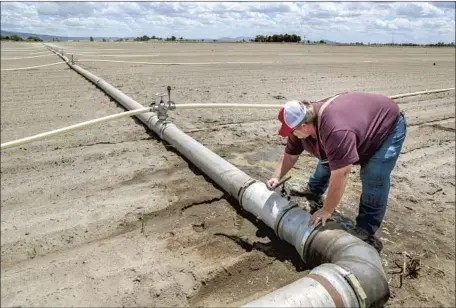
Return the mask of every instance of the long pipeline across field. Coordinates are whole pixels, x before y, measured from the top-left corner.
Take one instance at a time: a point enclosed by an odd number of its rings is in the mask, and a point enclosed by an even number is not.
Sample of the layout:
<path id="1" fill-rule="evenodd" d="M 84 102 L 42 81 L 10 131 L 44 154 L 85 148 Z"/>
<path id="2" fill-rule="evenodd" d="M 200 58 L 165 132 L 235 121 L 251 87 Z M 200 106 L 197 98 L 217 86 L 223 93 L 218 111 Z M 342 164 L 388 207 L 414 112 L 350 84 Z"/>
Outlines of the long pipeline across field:
<path id="1" fill-rule="evenodd" d="M 309 275 L 296 282 L 251 303 L 246 306 L 274 306 L 285 301 L 286 306 L 321 307 L 367 307 L 384 305 L 390 296 L 390 292 L 380 257 L 373 247 L 344 231 L 337 228 L 324 228 L 320 226 L 309 226 L 310 214 L 277 193 L 269 191 L 264 184 L 252 178 L 187 135 L 170 122 L 161 120 L 153 112 L 136 115 L 140 120 L 163 139 L 167 141 L 241 204 L 242 207 L 260 219 L 276 232 L 279 237 L 294 245 L 300 255 L 307 263 L 317 265 Z M 52 51 L 61 57 L 70 67 L 89 80 L 126 108 L 132 110 L 144 107 L 100 78 L 76 65 L 72 64 L 68 58 L 50 47 Z"/>

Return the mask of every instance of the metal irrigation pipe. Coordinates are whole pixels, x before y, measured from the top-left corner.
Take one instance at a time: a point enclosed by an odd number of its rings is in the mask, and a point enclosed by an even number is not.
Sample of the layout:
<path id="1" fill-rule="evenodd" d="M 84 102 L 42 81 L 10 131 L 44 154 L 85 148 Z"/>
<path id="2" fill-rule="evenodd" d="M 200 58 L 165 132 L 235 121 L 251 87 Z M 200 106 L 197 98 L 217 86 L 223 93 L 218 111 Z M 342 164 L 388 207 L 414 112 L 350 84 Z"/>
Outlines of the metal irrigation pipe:
<path id="1" fill-rule="evenodd" d="M 144 113 L 137 116 L 145 125 L 170 144 L 223 189 L 238 201 L 243 208 L 253 214 L 276 232 L 278 236 L 293 245 L 306 263 L 316 265 L 309 275 L 293 283 L 251 303 L 246 306 L 277 306 L 338 307 L 361 307 L 380 306 L 386 303 L 390 295 L 390 291 L 382 265 L 381 258 L 373 247 L 354 236 L 340 229 L 333 230 L 317 225 L 309 226 L 310 214 L 295 203 L 268 189 L 265 184 L 254 179 L 183 132 L 169 121 L 159 119 L 156 113 Z M 93 83 L 127 109 L 139 109 L 143 106 L 102 79 L 80 67 L 69 63 L 67 58 L 60 55 L 70 67 Z"/>

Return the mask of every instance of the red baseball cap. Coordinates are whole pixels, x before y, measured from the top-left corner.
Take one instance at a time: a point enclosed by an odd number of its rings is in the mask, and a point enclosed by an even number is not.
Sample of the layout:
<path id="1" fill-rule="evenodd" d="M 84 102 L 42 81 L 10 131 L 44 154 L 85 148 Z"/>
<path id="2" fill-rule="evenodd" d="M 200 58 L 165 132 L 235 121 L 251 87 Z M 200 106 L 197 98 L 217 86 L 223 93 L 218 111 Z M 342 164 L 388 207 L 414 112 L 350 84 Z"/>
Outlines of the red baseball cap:
<path id="1" fill-rule="evenodd" d="M 286 103 L 280 110 L 278 114 L 278 119 L 282 124 L 279 130 L 279 135 L 283 137 L 287 137 L 292 131 L 295 128 L 304 120 L 306 113 L 306 107 L 297 100 L 293 100 Z"/>

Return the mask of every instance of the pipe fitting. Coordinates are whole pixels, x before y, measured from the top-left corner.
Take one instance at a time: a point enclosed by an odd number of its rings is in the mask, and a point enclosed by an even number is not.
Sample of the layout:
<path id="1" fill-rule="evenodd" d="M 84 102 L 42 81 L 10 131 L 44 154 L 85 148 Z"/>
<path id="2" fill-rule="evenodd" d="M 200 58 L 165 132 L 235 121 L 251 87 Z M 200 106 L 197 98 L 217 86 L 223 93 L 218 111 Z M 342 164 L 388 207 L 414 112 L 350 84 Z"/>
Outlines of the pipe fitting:
<path id="1" fill-rule="evenodd" d="M 303 282 L 310 290 L 314 284 L 319 284 L 319 293 L 312 294 L 313 298 L 303 298 L 294 292 L 286 296 L 293 297 L 293 301 L 286 301 L 294 306 L 298 303 L 313 307 L 323 306 L 328 307 L 375 307 L 383 305 L 389 299 L 389 289 L 379 256 L 375 249 L 354 236 L 340 229 L 336 222 L 328 221 L 324 228 L 321 224 L 309 225 L 310 214 L 293 202 L 287 200 L 275 192 L 268 189 L 264 183 L 258 182 L 248 183 L 239 200 L 243 208 L 253 214 L 274 230 L 278 237 L 286 241 L 294 246 L 306 264 L 314 267 L 309 278 L 315 281 L 309 284 L 308 279 Z M 271 306 L 284 305 L 273 298 L 283 298 L 281 291 L 274 292 L 259 300 L 248 304 L 254 306 Z M 284 290 L 296 291 L 296 284 Z M 325 300 L 325 296 L 329 296 L 330 301 Z"/>
<path id="2" fill-rule="evenodd" d="M 171 124 L 172 126 L 172 123 L 168 121 L 164 120 L 166 121 L 159 120 L 162 121 L 161 124 L 159 131 L 159 133 L 160 139 L 164 139 L 164 132 Z"/>
<path id="3" fill-rule="evenodd" d="M 290 202 L 274 191 L 269 190 L 263 182 L 255 182 L 247 187 L 241 197 L 240 203 L 244 209 L 253 214 L 259 219 L 263 221 L 266 225 L 275 230 L 277 230 L 278 224 L 283 215 L 293 207 L 297 206 L 297 204 L 290 205 Z"/>
<path id="4" fill-rule="evenodd" d="M 381 257 L 373 247 L 356 237 L 343 230 L 334 222 L 328 222 L 324 228 L 320 226 L 310 235 L 304 251 L 303 258 L 308 265 L 312 266 L 316 266 L 323 263 L 332 263 L 351 273 L 356 279 L 349 280 L 353 289 L 357 291 L 360 302 L 364 301 L 366 307 L 381 307 L 387 302 L 390 296 L 390 289 L 383 269 Z M 362 291 L 359 287 L 362 286 Z"/>
<path id="5" fill-rule="evenodd" d="M 305 248 L 308 238 L 318 225 L 309 225 L 310 215 L 306 211 L 299 207 L 294 207 L 286 211 L 281 218 L 276 234 L 282 239 L 293 245 L 303 260 Z"/>
<path id="6" fill-rule="evenodd" d="M 354 307 L 365 308 L 364 306 L 360 306 L 359 303 L 357 294 L 354 291 L 348 281 L 345 275 L 351 274 L 338 266 L 334 264 L 325 263 L 313 269 L 308 276 L 319 282 L 327 291 L 330 295 L 332 300 L 336 307 Z"/>
<path id="7" fill-rule="evenodd" d="M 274 291 L 261 298 L 247 304 L 241 307 L 336 307 L 340 308 L 347 307 L 360 307 L 358 299 L 355 293 L 341 273 L 337 265 L 330 264 L 323 264 L 314 269 L 306 276 L 292 283 Z"/>
<path id="8" fill-rule="evenodd" d="M 242 204 L 245 191 L 247 190 L 247 188 L 253 184 L 260 182 L 252 178 L 251 178 L 247 181 L 241 186 L 237 195 L 237 200 L 239 200 L 239 203 L 242 208 L 244 208 L 243 204 Z"/>

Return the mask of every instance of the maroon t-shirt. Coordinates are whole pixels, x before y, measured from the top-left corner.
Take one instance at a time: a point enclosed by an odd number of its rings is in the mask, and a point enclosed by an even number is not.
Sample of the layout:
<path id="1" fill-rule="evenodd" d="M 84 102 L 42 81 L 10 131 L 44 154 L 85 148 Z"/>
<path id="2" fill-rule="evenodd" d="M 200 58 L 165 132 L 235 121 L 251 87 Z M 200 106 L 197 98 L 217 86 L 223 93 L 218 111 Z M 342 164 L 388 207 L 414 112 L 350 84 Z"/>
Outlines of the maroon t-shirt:
<path id="1" fill-rule="evenodd" d="M 357 92 L 351 92 L 340 95 L 326 107 L 321 116 L 321 122 L 317 125 L 320 130 L 320 148 L 317 144 L 317 140 L 312 137 L 304 139 L 299 139 L 292 134 L 289 135 L 285 150 L 286 154 L 298 155 L 305 151 L 320 159 L 327 158 L 331 170 L 335 170 L 351 164 L 357 165 L 366 163 L 375 151 L 381 146 L 398 117 L 400 111 L 398 105 L 388 97 L 383 95 Z M 327 99 L 315 103 L 316 115 Z"/>

